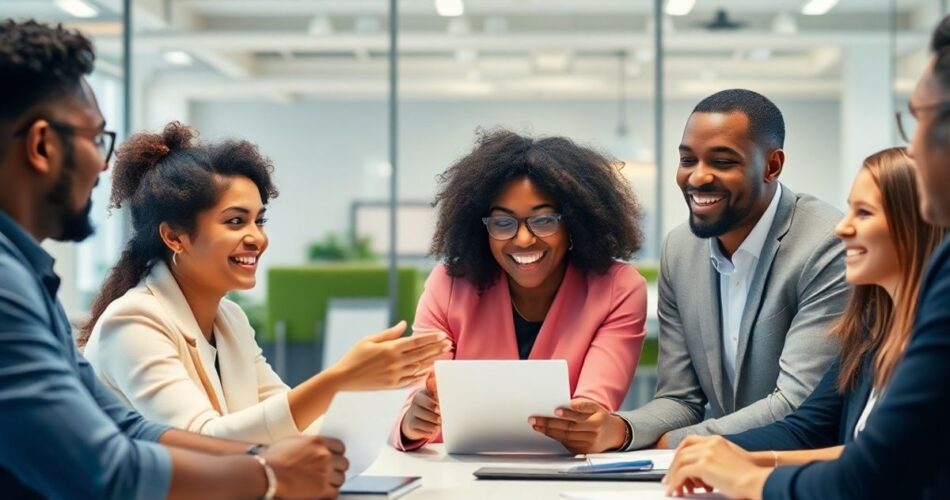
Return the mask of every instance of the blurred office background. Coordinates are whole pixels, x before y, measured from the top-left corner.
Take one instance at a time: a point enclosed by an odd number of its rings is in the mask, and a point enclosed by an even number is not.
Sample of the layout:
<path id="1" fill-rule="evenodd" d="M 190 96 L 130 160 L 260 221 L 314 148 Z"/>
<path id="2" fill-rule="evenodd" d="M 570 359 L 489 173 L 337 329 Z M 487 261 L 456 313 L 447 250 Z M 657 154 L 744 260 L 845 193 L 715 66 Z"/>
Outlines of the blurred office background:
<path id="1" fill-rule="evenodd" d="M 246 137 L 274 160 L 280 195 L 269 209 L 270 248 L 262 260 L 256 289 L 234 296 L 244 305 L 277 368 L 293 383 L 320 368 L 331 335 L 362 335 L 394 316 L 411 318 L 423 280 L 434 263 L 426 255 L 433 224 L 432 200 L 440 172 L 471 148 L 477 129 L 501 126 L 536 135 L 566 135 L 625 161 L 624 171 L 644 205 L 646 243 L 636 260 L 653 281 L 661 236 L 686 218 L 687 208 L 674 181 L 676 147 L 691 108 L 702 97 L 724 88 L 747 87 L 771 97 L 786 115 L 788 160 L 782 178 L 787 185 L 842 207 L 852 178 L 867 153 L 898 143 L 892 112 L 905 106 L 917 74 L 925 63 L 928 32 L 947 9 L 947 0 L 239 0 L 0 0 L 0 17 L 30 18 L 77 27 L 93 37 L 100 56 L 92 82 L 111 127 L 125 137 L 129 130 L 158 129 L 171 119 L 194 125 L 206 139 Z M 70 315 L 81 319 L 129 231 L 121 211 L 107 214 L 108 173 L 94 195 L 97 236 L 78 246 L 49 245 L 65 282 L 60 293 Z M 655 286 L 651 286 L 650 339 L 628 405 L 644 400 L 653 390 L 650 365 L 655 363 Z M 393 221 L 397 238 L 393 257 L 390 236 Z"/>

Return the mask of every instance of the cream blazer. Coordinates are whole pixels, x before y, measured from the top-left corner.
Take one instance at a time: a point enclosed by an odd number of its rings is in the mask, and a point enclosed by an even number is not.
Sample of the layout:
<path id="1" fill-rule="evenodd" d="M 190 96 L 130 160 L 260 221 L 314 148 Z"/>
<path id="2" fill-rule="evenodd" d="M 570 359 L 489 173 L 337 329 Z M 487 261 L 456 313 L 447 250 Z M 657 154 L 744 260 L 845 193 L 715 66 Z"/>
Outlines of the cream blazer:
<path id="1" fill-rule="evenodd" d="M 259 443 L 269 443 L 300 434 L 292 418 L 287 398 L 288 388 L 268 364 L 254 338 L 254 333 L 246 316 L 237 304 L 222 299 L 214 324 L 216 348 L 204 338 L 177 282 L 164 263 L 158 263 L 138 285 L 108 306 L 94 327 L 84 352 L 99 378 L 124 401 L 148 419 L 200 434 Z M 215 369 L 215 356 L 219 357 L 220 377 Z"/>

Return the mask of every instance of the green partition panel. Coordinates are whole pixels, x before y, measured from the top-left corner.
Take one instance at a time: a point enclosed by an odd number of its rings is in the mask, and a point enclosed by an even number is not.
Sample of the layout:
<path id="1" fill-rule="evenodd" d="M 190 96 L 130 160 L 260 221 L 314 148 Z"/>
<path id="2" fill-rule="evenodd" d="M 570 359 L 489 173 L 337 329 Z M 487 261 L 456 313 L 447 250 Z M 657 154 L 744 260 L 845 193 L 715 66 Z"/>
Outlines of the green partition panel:
<path id="1" fill-rule="evenodd" d="M 332 298 L 361 298 L 386 297 L 388 288 L 388 268 L 374 265 L 327 264 L 292 267 L 275 267 L 270 269 L 268 275 L 267 306 L 267 325 L 264 341 L 274 341 L 274 327 L 277 321 L 285 321 L 288 341 L 317 341 L 316 324 L 323 324 L 326 316 L 328 300 Z M 417 302 L 422 292 L 425 274 L 419 269 L 412 267 L 399 267 L 398 272 L 399 290 L 398 294 L 397 311 L 400 319 L 404 319 L 411 325 L 413 321 Z"/>

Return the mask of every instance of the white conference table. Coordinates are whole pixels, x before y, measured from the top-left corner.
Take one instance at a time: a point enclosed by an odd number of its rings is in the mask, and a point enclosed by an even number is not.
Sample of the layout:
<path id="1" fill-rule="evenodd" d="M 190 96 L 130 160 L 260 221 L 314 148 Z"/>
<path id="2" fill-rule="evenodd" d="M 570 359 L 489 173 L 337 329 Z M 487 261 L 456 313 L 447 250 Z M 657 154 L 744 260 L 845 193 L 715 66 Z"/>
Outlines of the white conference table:
<path id="1" fill-rule="evenodd" d="M 507 466 L 560 468 L 584 463 L 583 459 L 568 457 L 515 457 L 475 455 L 445 455 L 442 445 L 429 445 L 421 450 L 408 453 L 400 452 L 387 446 L 379 457 L 364 474 L 374 475 L 422 476 L 422 487 L 403 496 L 406 500 L 459 499 L 496 500 L 519 499 L 559 499 L 562 492 L 624 492 L 622 499 L 646 499 L 665 498 L 663 485 L 658 482 L 570 481 L 551 480 L 545 481 L 481 480 L 473 476 L 474 470 L 486 466 Z"/>

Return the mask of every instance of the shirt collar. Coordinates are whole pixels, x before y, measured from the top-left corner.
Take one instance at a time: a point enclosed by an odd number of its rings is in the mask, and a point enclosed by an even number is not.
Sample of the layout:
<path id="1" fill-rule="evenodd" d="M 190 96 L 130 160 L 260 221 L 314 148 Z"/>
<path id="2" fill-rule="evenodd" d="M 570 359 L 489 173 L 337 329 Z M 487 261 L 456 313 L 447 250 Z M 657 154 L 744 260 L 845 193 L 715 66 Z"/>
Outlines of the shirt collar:
<path id="1" fill-rule="evenodd" d="M 60 279 L 53 270 L 55 259 L 46 252 L 35 239 L 10 217 L 4 212 L 0 210 L 0 231 L 20 252 L 32 269 L 34 274 L 39 277 L 50 292 L 51 296 L 55 297 L 60 283 Z"/>
<path id="2" fill-rule="evenodd" d="M 735 269 L 734 260 L 738 257 L 748 256 L 755 260 L 759 258 L 771 227 L 775 218 L 782 190 L 782 186 L 778 183 L 777 188 L 769 205 L 752 230 L 733 255 L 732 261 L 722 254 L 717 238 L 709 238 L 710 258 L 713 265 L 720 274 L 731 274 Z"/>

